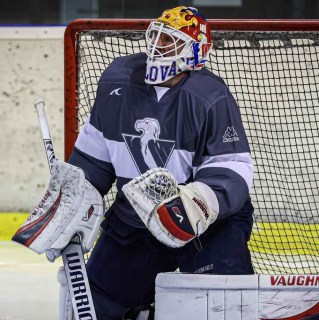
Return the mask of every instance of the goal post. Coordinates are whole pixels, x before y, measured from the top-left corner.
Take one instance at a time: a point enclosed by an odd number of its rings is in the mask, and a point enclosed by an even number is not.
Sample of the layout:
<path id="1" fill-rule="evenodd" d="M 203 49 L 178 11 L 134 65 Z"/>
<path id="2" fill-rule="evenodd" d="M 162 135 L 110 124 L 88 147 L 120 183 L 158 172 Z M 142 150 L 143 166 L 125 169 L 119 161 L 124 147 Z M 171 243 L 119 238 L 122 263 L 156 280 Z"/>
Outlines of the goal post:
<path id="1" fill-rule="evenodd" d="M 212 29 L 213 49 L 206 64 L 207 68 L 224 79 L 239 104 L 255 165 L 254 186 L 251 195 L 255 209 L 253 234 L 249 243 L 255 272 L 262 274 L 298 273 L 303 274 L 319 274 L 319 147 L 319 64 L 319 20 L 209 20 Z M 116 57 L 146 50 L 144 33 L 151 20 L 114 19 L 74 20 L 66 29 L 65 36 L 65 159 L 69 157 L 79 130 L 92 107 L 99 77 L 112 60 Z M 107 202 L 111 202 L 113 196 L 110 192 Z"/>

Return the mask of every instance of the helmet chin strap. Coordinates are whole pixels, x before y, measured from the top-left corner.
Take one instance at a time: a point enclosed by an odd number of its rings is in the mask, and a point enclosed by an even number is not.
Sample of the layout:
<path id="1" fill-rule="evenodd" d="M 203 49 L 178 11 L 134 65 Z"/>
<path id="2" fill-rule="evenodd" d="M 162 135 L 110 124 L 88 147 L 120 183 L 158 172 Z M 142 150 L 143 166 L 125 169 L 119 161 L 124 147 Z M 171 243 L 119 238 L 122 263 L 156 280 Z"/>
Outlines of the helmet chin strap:
<path id="1" fill-rule="evenodd" d="M 192 69 L 181 59 L 177 59 L 176 62 L 177 67 L 182 71 L 180 72 L 187 71 L 191 71 Z"/>

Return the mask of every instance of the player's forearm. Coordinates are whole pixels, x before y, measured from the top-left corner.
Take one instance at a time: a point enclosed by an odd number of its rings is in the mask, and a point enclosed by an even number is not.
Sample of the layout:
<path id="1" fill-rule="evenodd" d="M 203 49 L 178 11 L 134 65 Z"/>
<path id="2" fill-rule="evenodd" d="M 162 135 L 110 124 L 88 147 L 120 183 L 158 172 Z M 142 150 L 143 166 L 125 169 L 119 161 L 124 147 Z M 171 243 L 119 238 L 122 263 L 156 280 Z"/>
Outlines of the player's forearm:
<path id="1" fill-rule="evenodd" d="M 210 186 L 216 195 L 219 203 L 219 212 L 218 219 L 222 219 L 227 217 L 239 211 L 249 196 L 249 187 L 246 180 L 239 174 L 233 170 L 228 168 L 222 167 L 208 167 L 200 170 L 196 173 L 195 180 L 199 182 L 205 183 L 206 185 Z M 249 169 L 247 165 L 247 172 L 249 172 Z M 251 177 L 252 175 L 252 168 L 251 170 Z"/>
<path id="2" fill-rule="evenodd" d="M 112 185 L 115 180 L 115 176 L 114 169 L 112 165 L 105 162 L 97 159 L 83 152 L 75 147 L 72 153 L 68 162 L 73 165 L 79 167 L 84 171 L 86 179 L 97 189 L 102 197 L 111 189 Z"/>

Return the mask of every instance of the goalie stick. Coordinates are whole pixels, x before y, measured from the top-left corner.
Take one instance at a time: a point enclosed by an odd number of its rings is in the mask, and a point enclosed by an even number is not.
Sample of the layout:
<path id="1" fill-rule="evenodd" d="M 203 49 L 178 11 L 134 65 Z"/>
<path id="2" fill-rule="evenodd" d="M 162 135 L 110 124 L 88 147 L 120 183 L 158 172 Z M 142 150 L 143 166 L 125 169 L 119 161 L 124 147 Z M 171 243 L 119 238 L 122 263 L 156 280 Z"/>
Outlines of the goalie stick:
<path id="1" fill-rule="evenodd" d="M 81 245 L 81 238 L 79 234 L 75 234 L 69 244 L 62 252 L 62 257 L 66 275 L 73 308 L 74 314 L 76 320 L 84 319 L 91 320 L 97 320 L 90 289 Z M 53 146 L 50 135 L 44 106 L 45 106 L 43 99 L 39 98 L 34 101 L 34 105 L 37 111 L 43 140 L 46 154 L 51 173 L 53 163 L 56 158 L 54 152 Z"/>

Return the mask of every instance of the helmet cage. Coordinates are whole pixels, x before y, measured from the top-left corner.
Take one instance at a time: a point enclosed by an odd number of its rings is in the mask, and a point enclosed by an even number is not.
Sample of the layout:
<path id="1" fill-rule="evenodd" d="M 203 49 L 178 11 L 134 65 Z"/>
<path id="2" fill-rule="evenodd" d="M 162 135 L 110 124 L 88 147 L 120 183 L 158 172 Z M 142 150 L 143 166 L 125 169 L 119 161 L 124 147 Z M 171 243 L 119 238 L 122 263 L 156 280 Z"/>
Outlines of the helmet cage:
<path id="1" fill-rule="evenodd" d="M 146 32 L 147 56 L 148 54 L 149 59 L 159 59 L 164 62 L 165 61 L 175 61 L 178 59 L 187 57 L 192 58 L 193 54 L 193 50 L 192 46 L 195 41 L 188 35 L 161 22 L 153 21 L 150 25 Z M 157 43 L 162 35 L 169 39 L 168 44 L 160 45 Z"/>

